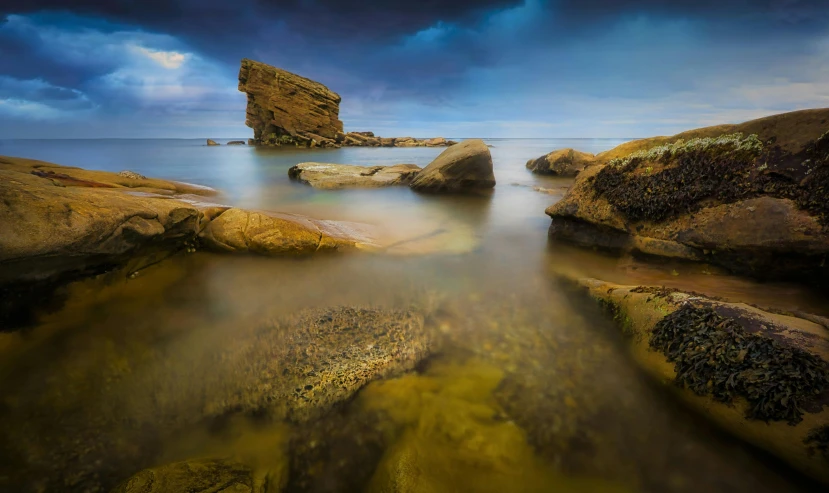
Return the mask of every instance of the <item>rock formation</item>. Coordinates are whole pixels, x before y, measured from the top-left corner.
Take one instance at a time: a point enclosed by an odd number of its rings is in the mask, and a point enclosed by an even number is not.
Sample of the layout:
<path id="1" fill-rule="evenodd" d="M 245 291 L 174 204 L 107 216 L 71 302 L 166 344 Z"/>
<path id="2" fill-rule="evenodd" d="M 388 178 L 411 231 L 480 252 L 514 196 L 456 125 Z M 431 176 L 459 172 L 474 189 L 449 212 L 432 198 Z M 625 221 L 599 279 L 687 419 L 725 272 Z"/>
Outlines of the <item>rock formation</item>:
<path id="1" fill-rule="evenodd" d="M 784 459 L 793 466 L 822 481 L 829 482 L 827 446 L 829 415 L 829 333 L 827 327 L 797 316 L 774 313 L 740 303 L 730 303 L 664 288 L 621 286 L 591 279 L 578 281 L 593 297 L 609 308 L 629 339 L 635 361 L 659 382 L 672 382 L 671 386 L 687 404 L 728 431 Z"/>
<path id="2" fill-rule="evenodd" d="M 296 165 L 289 169 L 288 173 L 291 178 L 319 189 L 336 189 L 354 187 L 373 188 L 409 184 L 421 169 L 421 168 L 413 164 L 400 164 L 389 166 L 363 166 L 308 162 Z"/>
<path id="3" fill-rule="evenodd" d="M 225 145 L 245 145 L 245 141 L 238 140 L 236 141 L 230 141 Z"/>
<path id="4" fill-rule="evenodd" d="M 593 154 L 581 152 L 570 148 L 553 151 L 539 158 L 529 160 L 526 164 L 526 168 L 537 174 L 543 174 L 567 177 L 575 176 L 589 165 L 594 162 L 595 157 Z"/>
<path id="5" fill-rule="evenodd" d="M 192 250 L 194 243 L 221 251 L 243 251 L 267 255 L 308 254 L 324 251 L 338 251 L 373 247 L 365 226 L 333 221 L 322 221 L 295 215 L 250 212 L 212 203 L 205 196 L 216 195 L 216 190 L 201 186 L 148 178 L 132 172 L 118 174 L 67 167 L 35 160 L 0 157 L 0 231 L 15 231 L 0 236 L 0 325 L 11 326 L 25 321 L 17 303 L 33 302 L 39 298 L 33 290 L 43 289 L 72 279 L 100 273 L 139 259 L 145 259 L 149 262 L 174 252 Z"/>
<path id="6" fill-rule="evenodd" d="M 206 145 L 209 146 L 218 146 L 221 144 L 219 144 L 215 141 L 211 139 L 207 139 L 206 141 Z"/>
<path id="7" fill-rule="evenodd" d="M 343 126 L 338 117 L 341 97 L 322 84 L 263 63 L 244 58 L 241 63 L 238 90 L 247 94 L 246 125 L 254 129 L 254 139 L 258 144 L 273 145 L 284 145 L 288 144 L 330 146 L 343 139 Z"/>
<path id="8" fill-rule="evenodd" d="M 488 148 L 484 142 L 478 139 L 470 139 L 450 147 L 444 151 L 415 177 L 410 186 L 413 190 L 429 192 L 459 192 L 486 189 L 492 189 L 495 185 L 495 180 L 491 155 Z"/>
<path id="9" fill-rule="evenodd" d="M 342 98 L 322 84 L 269 65 L 249 59 L 243 59 L 241 63 L 238 90 L 247 94 L 246 124 L 255 131 L 251 144 L 276 146 L 327 147 L 351 146 L 422 147 L 448 146 L 456 143 L 441 137 L 431 139 L 397 138 L 378 138 L 371 132 L 355 132 L 343 133 L 343 125 L 339 118 L 339 104 Z"/>
<path id="10" fill-rule="evenodd" d="M 708 262 L 760 278 L 789 278 L 825 284 L 829 274 L 829 108 L 781 114 L 740 124 L 704 128 L 669 137 L 660 137 L 631 142 L 595 156 L 599 163 L 581 172 L 563 200 L 546 209 L 552 220 L 550 236 L 579 244 Z"/>

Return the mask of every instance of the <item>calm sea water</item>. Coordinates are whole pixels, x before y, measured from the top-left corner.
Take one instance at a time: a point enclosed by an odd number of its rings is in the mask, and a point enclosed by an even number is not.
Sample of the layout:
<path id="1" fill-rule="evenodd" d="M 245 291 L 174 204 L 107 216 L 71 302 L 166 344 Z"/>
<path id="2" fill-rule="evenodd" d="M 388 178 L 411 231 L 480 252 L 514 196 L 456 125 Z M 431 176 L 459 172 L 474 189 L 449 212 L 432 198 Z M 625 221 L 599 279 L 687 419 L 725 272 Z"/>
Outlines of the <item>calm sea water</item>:
<path id="1" fill-rule="evenodd" d="M 396 255 L 325 256 L 302 260 L 197 254 L 177 256 L 146 270 L 136 280 L 105 278 L 78 283 L 70 289 L 64 309 L 43 314 L 41 324 L 24 332 L 0 334 L 0 491 L 105 491 L 143 467 L 207 455 L 239 455 L 259 467 L 292 471 L 285 491 L 376 491 L 377 474 L 401 446 L 420 451 L 420 472 L 434 491 L 528 491 L 759 492 L 808 491 L 814 487 L 778 462 L 722 434 L 678 405 L 664 388 L 651 384 L 630 362 L 617 330 L 598 309 L 559 281 L 559 274 L 596 277 L 615 282 L 663 284 L 770 306 L 826 313 L 825 303 L 798 286 L 754 283 L 699 265 L 648 262 L 548 244 L 546 207 L 560 199 L 572 181 L 533 175 L 524 168 L 527 160 L 564 146 L 595 153 L 612 148 L 627 139 L 489 139 L 498 184 L 491 195 L 466 197 L 417 195 L 405 187 L 371 190 L 318 191 L 287 179 L 288 167 L 307 161 L 370 165 L 410 163 L 426 166 L 442 148 L 265 149 L 243 146 L 206 147 L 202 140 L 0 140 L 0 153 L 107 171 L 131 170 L 145 175 L 207 185 L 223 191 L 222 200 L 241 207 L 299 213 L 319 218 L 366 222 L 402 241 Z M 334 306 L 416 307 L 441 329 L 440 349 L 415 375 L 370 386 L 328 420 L 337 439 L 319 435 L 327 423 L 301 425 L 232 416 L 230 402 L 256 392 L 250 354 L 279 354 L 260 338 L 263 324 L 305 308 Z M 372 437 L 378 428 L 397 430 L 378 447 Z M 306 452 L 321 441 L 325 452 Z"/>

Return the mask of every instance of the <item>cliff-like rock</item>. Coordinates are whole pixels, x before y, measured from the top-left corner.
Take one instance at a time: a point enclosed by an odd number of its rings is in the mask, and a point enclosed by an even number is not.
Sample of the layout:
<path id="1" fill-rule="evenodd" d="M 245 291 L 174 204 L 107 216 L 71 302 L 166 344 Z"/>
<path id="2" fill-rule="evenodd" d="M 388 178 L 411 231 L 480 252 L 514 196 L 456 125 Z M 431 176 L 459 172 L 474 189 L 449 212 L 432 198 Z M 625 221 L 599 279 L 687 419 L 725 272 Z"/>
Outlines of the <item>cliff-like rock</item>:
<path id="1" fill-rule="evenodd" d="M 247 94 L 246 125 L 254 129 L 254 140 L 257 144 L 274 145 L 296 144 L 307 145 L 332 146 L 343 139 L 343 125 L 338 116 L 341 97 L 322 84 L 266 64 L 248 59 L 243 59 L 241 63 L 238 90 Z"/>
<path id="2" fill-rule="evenodd" d="M 254 138 L 248 143 L 254 145 L 316 147 L 360 146 L 371 147 L 438 147 L 451 146 L 457 142 L 440 137 L 429 139 L 418 139 L 410 137 L 386 138 L 375 136 L 373 132 L 355 132 L 343 133 L 343 123 L 338 119 L 341 97 L 322 84 L 272 66 L 249 59 L 243 59 L 241 63 L 238 90 L 247 94 L 246 125 L 254 129 Z"/>

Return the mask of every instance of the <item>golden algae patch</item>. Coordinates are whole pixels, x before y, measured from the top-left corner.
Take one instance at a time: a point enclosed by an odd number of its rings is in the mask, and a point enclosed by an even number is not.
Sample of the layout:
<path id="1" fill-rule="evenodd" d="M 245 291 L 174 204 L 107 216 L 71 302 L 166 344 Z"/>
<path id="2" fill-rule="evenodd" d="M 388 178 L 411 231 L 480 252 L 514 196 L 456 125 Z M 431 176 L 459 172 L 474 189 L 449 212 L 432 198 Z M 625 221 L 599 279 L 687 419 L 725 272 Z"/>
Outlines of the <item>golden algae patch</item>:
<path id="1" fill-rule="evenodd" d="M 438 361 L 423 374 L 410 374 L 397 379 L 375 382 L 366 387 L 356 402 L 367 412 L 378 412 L 386 417 L 384 426 L 392 444 L 385 453 L 370 482 L 368 490 L 373 493 L 390 492 L 417 492 L 434 493 L 460 491 L 483 492 L 518 492 L 541 491 L 572 492 L 609 492 L 626 491 L 619 487 L 597 480 L 566 478 L 557 474 L 534 454 L 522 429 L 508 419 L 491 394 L 504 376 L 501 370 L 471 358 L 463 362 Z"/>

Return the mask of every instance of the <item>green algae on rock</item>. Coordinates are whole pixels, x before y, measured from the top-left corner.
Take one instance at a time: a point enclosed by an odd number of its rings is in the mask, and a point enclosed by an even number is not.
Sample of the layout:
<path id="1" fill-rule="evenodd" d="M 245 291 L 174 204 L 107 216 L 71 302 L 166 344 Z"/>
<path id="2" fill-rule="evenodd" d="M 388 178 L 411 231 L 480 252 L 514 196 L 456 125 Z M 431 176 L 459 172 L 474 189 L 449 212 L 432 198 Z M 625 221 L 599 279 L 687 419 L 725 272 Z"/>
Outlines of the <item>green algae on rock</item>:
<path id="1" fill-rule="evenodd" d="M 635 361 L 658 381 L 681 384 L 672 386 L 680 398 L 693 408 L 725 429 L 746 440 L 777 455 L 818 480 L 829 482 L 829 472 L 822 457 L 817 457 L 807 443 L 815 427 L 825 425 L 829 417 L 829 334 L 823 326 L 803 318 L 773 313 L 741 303 L 731 303 L 679 291 L 617 285 L 592 279 L 582 279 L 578 283 L 587 289 L 593 298 L 612 307 L 617 322 L 624 327 Z"/>
<path id="2" fill-rule="evenodd" d="M 809 454 L 821 454 L 829 463 L 829 424 L 827 424 L 816 428 L 810 432 L 804 441 L 808 448 Z"/>

